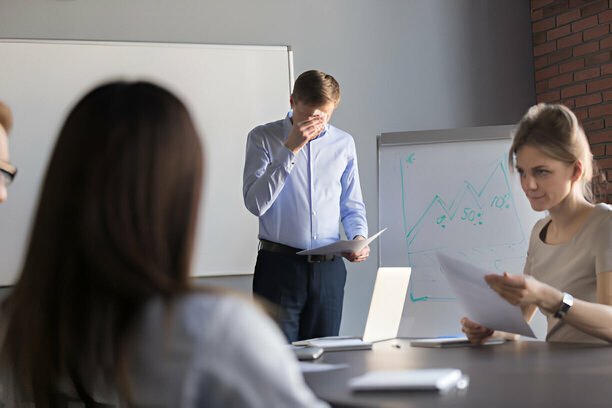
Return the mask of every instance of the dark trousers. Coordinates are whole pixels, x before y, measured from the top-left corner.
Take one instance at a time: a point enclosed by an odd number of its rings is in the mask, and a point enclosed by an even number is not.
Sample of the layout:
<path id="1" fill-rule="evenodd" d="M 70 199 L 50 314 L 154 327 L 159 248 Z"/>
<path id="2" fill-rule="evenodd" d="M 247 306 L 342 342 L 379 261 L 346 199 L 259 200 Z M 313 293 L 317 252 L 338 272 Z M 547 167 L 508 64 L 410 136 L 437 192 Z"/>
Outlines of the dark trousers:
<path id="1" fill-rule="evenodd" d="M 346 269 L 342 258 L 337 257 L 332 261 L 316 263 L 307 263 L 306 257 L 259 250 L 253 281 L 253 292 L 278 306 L 277 320 L 281 329 L 290 342 L 309 338 L 338 335 L 342 314 L 344 287 L 346 280 Z"/>

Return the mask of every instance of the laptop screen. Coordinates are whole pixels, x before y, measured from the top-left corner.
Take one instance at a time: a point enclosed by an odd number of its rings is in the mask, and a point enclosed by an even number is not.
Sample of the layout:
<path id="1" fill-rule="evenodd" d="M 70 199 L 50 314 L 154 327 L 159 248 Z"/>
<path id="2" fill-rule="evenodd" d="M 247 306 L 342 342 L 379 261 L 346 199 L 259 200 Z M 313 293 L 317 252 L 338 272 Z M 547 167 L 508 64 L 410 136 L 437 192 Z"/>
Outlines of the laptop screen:
<path id="1" fill-rule="evenodd" d="M 400 324 L 405 301 L 408 294 L 408 288 L 411 272 L 411 267 L 381 267 L 378 269 L 363 338 L 364 341 L 371 342 L 386 340 L 396 338 Z"/>

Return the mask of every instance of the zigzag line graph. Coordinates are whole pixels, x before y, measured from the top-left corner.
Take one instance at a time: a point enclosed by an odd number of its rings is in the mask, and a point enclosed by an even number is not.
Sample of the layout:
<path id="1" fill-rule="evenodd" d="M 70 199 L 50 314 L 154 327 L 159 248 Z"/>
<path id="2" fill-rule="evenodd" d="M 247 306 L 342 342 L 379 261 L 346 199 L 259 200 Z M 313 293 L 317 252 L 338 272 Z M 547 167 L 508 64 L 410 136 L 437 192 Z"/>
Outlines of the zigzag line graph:
<path id="1" fill-rule="evenodd" d="M 508 170 L 503 157 L 494 160 L 486 167 L 489 173 L 479 185 L 467 179 L 463 179 L 462 185 L 458 185 L 457 192 L 450 201 L 445 200 L 441 194 L 435 194 L 412 223 L 408 218 L 408 207 L 411 190 L 409 179 L 411 167 L 415 158 L 412 152 L 406 160 L 400 160 L 400 177 L 402 185 L 402 204 L 406 251 L 408 262 L 413 268 L 413 278 L 408 295 L 413 303 L 428 301 L 455 301 L 453 294 L 436 292 L 441 286 L 438 281 L 444 278 L 439 275 L 439 268 L 434 256 L 435 251 L 443 249 L 457 250 L 468 258 L 486 259 L 492 268 L 504 268 L 508 262 L 520 262 L 524 257 L 526 246 L 526 240 L 516 206 Z M 469 248 L 461 247 L 464 242 L 469 243 Z"/>

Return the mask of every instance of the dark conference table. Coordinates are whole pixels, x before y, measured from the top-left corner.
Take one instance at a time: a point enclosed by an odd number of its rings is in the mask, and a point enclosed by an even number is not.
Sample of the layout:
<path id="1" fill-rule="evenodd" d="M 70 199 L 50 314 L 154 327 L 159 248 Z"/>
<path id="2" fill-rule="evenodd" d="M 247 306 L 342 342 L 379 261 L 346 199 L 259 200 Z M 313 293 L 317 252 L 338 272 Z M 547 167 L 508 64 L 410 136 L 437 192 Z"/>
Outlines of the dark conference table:
<path id="1" fill-rule="evenodd" d="M 410 346 L 408 340 L 395 340 L 375 344 L 372 350 L 327 352 L 314 363 L 349 364 L 348 368 L 338 370 L 305 374 L 306 381 L 315 394 L 335 407 L 465 407 L 476 408 L 521 407 L 612 407 L 612 346 L 521 341 L 489 346 L 449 348 L 420 348 Z M 398 370 L 416 368 L 458 368 L 470 377 L 469 386 L 463 390 L 454 390 L 444 394 L 426 391 L 412 392 L 353 392 L 346 386 L 349 379 L 369 371 L 380 370 Z M 399 344 L 401 348 L 393 347 L 393 343 Z"/>

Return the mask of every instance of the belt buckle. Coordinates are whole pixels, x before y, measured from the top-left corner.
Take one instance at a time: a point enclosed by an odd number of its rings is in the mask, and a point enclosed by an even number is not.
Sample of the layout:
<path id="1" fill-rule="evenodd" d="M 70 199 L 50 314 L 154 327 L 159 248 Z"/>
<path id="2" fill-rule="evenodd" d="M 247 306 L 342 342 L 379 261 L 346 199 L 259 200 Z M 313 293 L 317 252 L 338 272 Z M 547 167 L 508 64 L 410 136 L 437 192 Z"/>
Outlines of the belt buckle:
<path id="1" fill-rule="evenodd" d="M 307 255 L 307 262 L 310 263 L 319 263 L 324 262 L 331 261 L 335 260 L 335 255 Z"/>
<path id="2" fill-rule="evenodd" d="M 321 261 L 321 256 L 319 255 L 309 255 L 311 254 L 307 255 L 307 262 L 310 263 L 320 263 Z"/>

